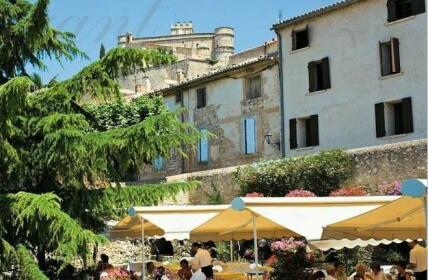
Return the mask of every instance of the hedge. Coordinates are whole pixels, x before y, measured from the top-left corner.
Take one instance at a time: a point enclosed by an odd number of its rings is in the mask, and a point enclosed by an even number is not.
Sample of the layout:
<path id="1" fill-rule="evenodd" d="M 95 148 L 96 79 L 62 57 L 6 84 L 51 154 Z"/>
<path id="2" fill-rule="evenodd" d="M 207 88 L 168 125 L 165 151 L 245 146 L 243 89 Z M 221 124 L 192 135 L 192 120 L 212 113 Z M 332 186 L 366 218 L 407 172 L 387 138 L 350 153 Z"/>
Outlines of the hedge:
<path id="1" fill-rule="evenodd" d="M 263 161 L 244 167 L 238 169 L 234 176 L 240 186 L 242 195 L 254 192 L 261 193 L 267 196 L 283 196 L 289 192 L 296 189 L 302 189 L 310 191 L 319 196 L 326 196 L 333 191 L 339 188 L 343 182 L 351 178 L 354 166 L 354 162 L 351 156 L 340 150 L 331 150 L 314 155 L 270 161 Z"/>

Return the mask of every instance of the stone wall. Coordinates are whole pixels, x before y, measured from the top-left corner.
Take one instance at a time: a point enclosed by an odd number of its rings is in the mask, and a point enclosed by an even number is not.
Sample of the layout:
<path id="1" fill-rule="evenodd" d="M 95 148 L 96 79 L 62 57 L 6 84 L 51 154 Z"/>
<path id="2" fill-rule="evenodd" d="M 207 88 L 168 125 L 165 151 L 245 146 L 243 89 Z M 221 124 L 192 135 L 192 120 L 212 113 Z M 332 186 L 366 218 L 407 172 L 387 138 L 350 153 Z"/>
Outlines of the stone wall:
<path id="1" fill-rule="evenodd" d="M 354 159 L 356 164 L 354 173 L 352 179 L 344 184 L 347 186 L 354 185 L 362 186 L 369 189 L 374 189 L 384 182 L 391 182 L 397 180 L 402 180 L 408 178 L 427 178 L 427 141 L 426 139 L 366 148 L 350 150 L 348 152 Z M 201 182 L 202 186 L 196 190 L 191 191 L 185 194 L 181 194 L 175 201 L 179 204 L 207 204 L 212 196 L 216 193 L 220 194 L 221 203 L 229 204 L 234 197 L 239 196 L 239 187 L 232 177 L 238 166 L 226 168 L 171 176 L 166 178 L 168 182 L 191 180 L 197 180 Z"/>

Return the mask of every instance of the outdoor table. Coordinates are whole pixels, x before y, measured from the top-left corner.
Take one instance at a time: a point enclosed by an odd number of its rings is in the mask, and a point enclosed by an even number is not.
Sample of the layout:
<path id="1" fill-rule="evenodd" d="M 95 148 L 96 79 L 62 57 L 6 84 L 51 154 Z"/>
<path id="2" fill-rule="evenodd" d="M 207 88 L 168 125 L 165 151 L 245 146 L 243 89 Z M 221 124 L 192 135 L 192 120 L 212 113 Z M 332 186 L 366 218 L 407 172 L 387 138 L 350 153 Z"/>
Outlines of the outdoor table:
<path id="1" fill-rule="evenodd" d="M 245 274 L 237 272 L 216 272 L 215 274 L 214 272 L 215 280 L 244 280 L 245 278 Z"/>
<path id="2" fill-rule="evenodd" d="M 262 276 L 267 272 L 265 270 L 250 270 L 246 272 L 247 276 L 247 280 L 252 279 L 254 278 L 252 277 L 257 275 Z"/>

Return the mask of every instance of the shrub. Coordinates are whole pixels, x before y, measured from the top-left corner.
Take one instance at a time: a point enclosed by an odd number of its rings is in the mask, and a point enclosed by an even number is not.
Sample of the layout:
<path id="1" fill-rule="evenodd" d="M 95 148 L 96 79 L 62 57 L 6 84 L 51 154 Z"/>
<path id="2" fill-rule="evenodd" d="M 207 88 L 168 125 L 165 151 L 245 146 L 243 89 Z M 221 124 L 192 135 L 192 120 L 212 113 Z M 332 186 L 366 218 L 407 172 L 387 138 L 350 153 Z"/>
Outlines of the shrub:
<path id="1" fill-rule="evenodd" d="M 378 190 L 380 195 L 401 195 L 401 185 L 399 181 L 395 181 L 391 183 L 387 183 L 385 182 L 381 185 L 380 185 Z"/>
<path id="2" fill-rule="evenodd" d="M 253 192 L 252 193 L 248 193 L 244 196 L 247 197 L 263 197 L 265 196 L 261 193 Z"/>
<path id="3" fill-rule="evenodd" d="M 301 189 L 295 189 L 297 190 L 290 191 L 290 192 L 286 194 L 286 197 L 316 197 L 316 195 L 312 192 Z"/>
<path id="4" fill-rule="evenodd" d="M 366 191 L 360 187 L 355 187 L 347 187 L 341 188 L 338 190 L 331 192 L 330 195 L 331 197 L 348 196 L 364 196 L 368 195 L 367 191 Z"/>
<path id="5" fill-rule="evenodd" d="M 240 186 L 242 194 L 254 192 L 262 193 L 266 196 L 283 196 L 296 187 L 294 186 L 299 186 L 320 196 L 326 196 L 332 191 L 338 189 L 340 184 L 351 177 L 353 169 L 354 163 L 351 156 L 340 150 L 333 150 L 315 155 L 277 160 L 273 161 L 263 161 L 238 169 L 235 174 L 235 178 Z"/>

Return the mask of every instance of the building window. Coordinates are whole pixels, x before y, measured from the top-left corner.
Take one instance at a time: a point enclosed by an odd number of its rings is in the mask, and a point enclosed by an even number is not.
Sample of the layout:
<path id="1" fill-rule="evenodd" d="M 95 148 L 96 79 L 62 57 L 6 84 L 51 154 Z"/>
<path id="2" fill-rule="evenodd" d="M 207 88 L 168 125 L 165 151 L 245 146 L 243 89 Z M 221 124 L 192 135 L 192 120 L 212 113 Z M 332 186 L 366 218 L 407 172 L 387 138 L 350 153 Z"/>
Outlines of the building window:
<path id="1" fill-rule="evenodd" d="M 400 62 L 399 47 L 399 40 L 396 38 L 392 38 L 386 42 L 380 42 L 380 56 L 381 76 L 385 76 L 401 72 Z"/>
<path id="2" fill-rule="evenodd" d="M 154 159 L 153 163 L 153 167 L 155 171 L 161 171 L 165 169 L 165 160 L 162 156 L 158 156 Z"/>
<path id="3" fill-rule="evenodd" d="M 309 83 L 309 92 L 313 92 L 327 89 L 331 87 L 330 76 L 329 58 L 327 57 L 326 57 L 318 61 L 313 61 L 308 63 Z"/>
<path id="4" fill-rule="evenodd" d="M 311 115 L 313 116 L 303 118 L 291 119 L 289 120 L 290 138 L 290 149 L 293 149 L 314 146 L 318 146 L 319 144 L 318 118 L 318 115 Z"/>
<path id="5" fill-rule="evenodd" d="M 178 103 L 182 103 L 183 99 L 183 93 L 180 91 L 176 93 L 175 96 L 175 102 Z"/>
<path id="6" fill-rule="evenodd" d="M 392 22 L 401 19 L 415 15 L 426 12 L 425 11 L 425 0 L 388 0 L 387 4 L 388 16 L 388 22 Z"/>
<path id="7" fill-rule="evenodd" d="M 413 132 L 413 125 L 412 108 L 411 97 L 389 102 L 375 104 L 376 137 L 382 137 L 409 133 Z"/>
<path id="8" fill-rule="evenodd" d="M 205 87 L 203 88 L 197 89 L 197 109 L 206 107 L 206 89 Z"/>
<path id="9" fill-rule="evenodd" d="M 261 76 L 259 75 L 255 76 L 254 76 L 247 79 L 247 99 L 253 99 L 261 97 Z"/>
<path id="10" fill-rule="evenodd" d="M 206 129 L 200 129 L 200 137 L 198 145 L 198 162 L 208 162 L 209 154 L 208 132 L 208 130 Z"/>
<path id="11" fill-rule="evenodd" d="M 243 124 L 244 136 L 244 153 L 247 155 L 256 153 L 256 122 L 255 117 L 249 117 L 245 119 L 244 120 Z"/>
<path id="12" fill-rule="evenodd" d="M 292 33 L 292 49 L 293 51 L 307 47 L 309 47 L 309 33 L 308 26 L 305 26 L 307 27 L 301 30 L 293 30 Z"/>

